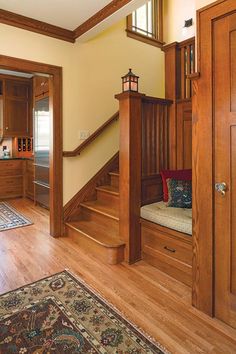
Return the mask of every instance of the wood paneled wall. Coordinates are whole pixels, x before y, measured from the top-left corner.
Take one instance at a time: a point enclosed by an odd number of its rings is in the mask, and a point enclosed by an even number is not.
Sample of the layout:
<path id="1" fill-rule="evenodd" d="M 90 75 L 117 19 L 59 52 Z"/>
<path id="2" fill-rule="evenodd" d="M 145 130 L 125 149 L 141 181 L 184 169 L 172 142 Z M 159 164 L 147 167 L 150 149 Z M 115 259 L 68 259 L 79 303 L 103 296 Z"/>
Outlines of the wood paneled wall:
<path id="1" fill-rule="evenodd" d="M 177 102 L 177 169 L 192 169 L 192 99 L 188 99 Z"/>
<path id="2" fill-rule="evenodd" d="M 174 169 L 191 168 L 191 158 L 192 154 L 191 147 L 191 107 L 192 85 L 189 76 L 194 72 L 195 62 L 195 38 L 191 38 L 180 43 L 175 42 L 164 47 L 163 50 L 165 53 L 165 90 L 166 98 L 174 100 L 174 104 L 171 106 L 169 118 L 169 168 Z"/>
<path id="3" fill-rule="evenodd" d="M 142 107 L 142 177 L 148 176 L 159 173 L 161 169 L 167 168 L 168 164 L 168 106 L 160 105 L 150 102 L 144 100 Z"/>
<path id="4" fill-rule="evenodd" d="M 176 99 L 180 97 L 181 88 L 180 85 L 180 77 L 181 79 L 180 71 L 176 69 L 180 66 L 180 53 L 178 49 L 178 43 L 176 42 L 169 45 L 163 47 L 162 49 L 165 53 L 165 97 L 168 99 L 172 99 L 175 103 L 170 107 L 169 118 L 169 127 L 172 129 L 169 129 L 169 138 L 168 136 L 169 144 L 169 169 L 176 169 L 176 138 L 177 140 L 176 133 Z"/>
<path id="5" fill-rule="evenodd" d="M 141 259 L 141 240 L 140 217 L 140 209 L 141 205 L 156 201 L 162 199 L 162 189 L 159 172 L 163 168 L 168 167 L 168 121 L 169 107 L 173 101 L 146 96 L 142 94 L 131 92 L 125 92 L 115 96 L 119 101 L 120 123 L 120 148 L 119 161 L 120 179 L 119 186 L 120 194 L 119 229 L 120 239 L 125 241 L 125 260 L 131 264 Z"/>
<path id="6" fill-rule="evenodd" d="M 155 102 L 143 99 L 142 108 L 142 205 L 148 204 L 162 200 L 162 184 L 160 174 L 160 170 L 168 168 L 168 126 L 169 125 L 168 120 L 169 109 L 168 105 Z"/>

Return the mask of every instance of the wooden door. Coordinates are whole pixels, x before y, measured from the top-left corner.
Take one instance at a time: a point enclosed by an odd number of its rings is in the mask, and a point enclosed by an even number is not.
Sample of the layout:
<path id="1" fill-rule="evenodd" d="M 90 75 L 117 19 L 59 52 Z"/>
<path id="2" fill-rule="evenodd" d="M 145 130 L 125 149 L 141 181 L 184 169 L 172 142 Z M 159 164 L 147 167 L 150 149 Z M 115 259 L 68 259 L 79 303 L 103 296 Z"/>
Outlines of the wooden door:
<path id="1" fill-rule="evenodd" d="M 232 326 L 236 328 L 236 12 L 216 20 L 213 25 L 213 74 L 214 124 L 215 136 L 214 140 L 215 176 L 215 235 L 215 316 Z"/>

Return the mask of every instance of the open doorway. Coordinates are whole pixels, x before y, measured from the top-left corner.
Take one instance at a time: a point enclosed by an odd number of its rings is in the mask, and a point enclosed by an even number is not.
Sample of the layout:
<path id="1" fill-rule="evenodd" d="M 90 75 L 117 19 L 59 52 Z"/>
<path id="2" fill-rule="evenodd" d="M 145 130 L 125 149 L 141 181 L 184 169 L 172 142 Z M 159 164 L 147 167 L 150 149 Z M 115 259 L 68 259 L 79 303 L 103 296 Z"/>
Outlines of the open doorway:
<path id="1" fill-rule="evenodd" d="M 55 237 L 63 236 L 63 208 L 62 185 L 62 68 L 40 63 L 4 56 L 0 55 L 0 67 L 2 80 L 3 84 L 1 85 L 2 95 L 2 130 L 1 135 L 6 137 L 12 141 L 12 152 L 17 156 L 28 155 L 28 159 L 32 161 L 34 170 L 33 189 L 27 191 L 27 179 L 23 178 L 22 196 L 28 193 L 35 202 L 49 209 L 50 213 L 50 234 Z M 6 91 L 5 83 L 9 81 L 9 87 L 12 87 L 13 93 L 12 98 L 17 90 L 21 92 L 22 99 L 15 97 L 16 102 L 15 107 L 8 105 L 5 96 Z M 11 84 L 14 80 L 21 83 L 18 89 Z M 27 167 L 23 167 L 23 173 L 26 173 Z M 28 101 L 24 101 L 24 93 Z M 20 114 L 21 109 L 24 114 Z M 8 110 L 7 106 L 11 106 Z"/>

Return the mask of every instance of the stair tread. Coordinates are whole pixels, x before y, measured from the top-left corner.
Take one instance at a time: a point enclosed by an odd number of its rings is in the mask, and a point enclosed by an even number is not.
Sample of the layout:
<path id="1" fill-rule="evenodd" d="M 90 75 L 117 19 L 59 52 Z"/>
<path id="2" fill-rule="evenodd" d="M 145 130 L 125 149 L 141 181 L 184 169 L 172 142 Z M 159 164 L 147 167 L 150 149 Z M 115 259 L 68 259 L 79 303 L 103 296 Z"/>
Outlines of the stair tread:
<path id="1" fill-rule="evenodd" d="M 67 225 L 68 226 L 77 230 L 81 232 L 94 241 L 105 247 L 119 247 L 124 245 L 124 242 L 118 238 L 118 225 L 114 225 L 113 229 L 109 228 L 109 230 L 102 227 L 98 224 L 98 223 L 85 220 L 79 220 L 81 221 L 76 221 L 68 222 Z"/>
<path id="2" fill-rule="evenodd" d="M 102 185 L 104 186 L 100 186 L 96 188 L 98 190 L 107 192 L 115 195 L 119 195 L 119 188 L 115 186 L 109 185 Z"/>
<path id="3" fill-rule="evenodd" d="M 95 211 L 112 218 L 118 220 L 119 218 L 119 212 L 118 208 L 111 204 L 105 203 L 98 200 L 94 200 L 92 201 L 83 202 L 79 205 L 88 209 Z"/>

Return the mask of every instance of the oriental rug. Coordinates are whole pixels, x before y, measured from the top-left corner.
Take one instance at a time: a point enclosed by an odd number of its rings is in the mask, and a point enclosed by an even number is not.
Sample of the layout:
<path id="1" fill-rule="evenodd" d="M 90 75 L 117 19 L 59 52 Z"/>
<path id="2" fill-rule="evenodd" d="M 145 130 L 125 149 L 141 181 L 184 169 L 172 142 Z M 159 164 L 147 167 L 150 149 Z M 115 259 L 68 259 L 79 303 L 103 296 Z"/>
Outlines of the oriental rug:
<path id="1" fill-rule="evenodd" d="M 0 231 L 4 231 L 15 228 L 31 225 L 32 223 L 31 221 L 26 218 L 8 204 L 4 202 L 0 202 Z"/>
<path id="2" fill-rule="evenodd" d="M 9 354 L 13 353 L 26 354 L 92 354 L 99 353 L 106 354 L 110 353 L 123 354 L 160 354 L 167 353 L 165 349 L 142 333 L 116 310 L 82 281 L 76 278 L 66 270 L 0 296 L 0 353 Z"/>

